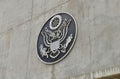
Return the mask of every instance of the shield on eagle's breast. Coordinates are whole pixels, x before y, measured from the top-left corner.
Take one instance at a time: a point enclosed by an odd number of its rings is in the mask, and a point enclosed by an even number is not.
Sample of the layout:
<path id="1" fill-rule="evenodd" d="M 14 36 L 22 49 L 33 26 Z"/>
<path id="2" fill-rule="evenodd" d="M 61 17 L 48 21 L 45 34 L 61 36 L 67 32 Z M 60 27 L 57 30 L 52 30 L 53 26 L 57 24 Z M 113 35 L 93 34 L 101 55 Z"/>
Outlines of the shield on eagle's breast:
<path id="1" fill-rule="evenodd" d="M 60 40 L 56 41 L 50 44 L 50 49 L 51 51 L 58 50 L 60 46 Z"/>

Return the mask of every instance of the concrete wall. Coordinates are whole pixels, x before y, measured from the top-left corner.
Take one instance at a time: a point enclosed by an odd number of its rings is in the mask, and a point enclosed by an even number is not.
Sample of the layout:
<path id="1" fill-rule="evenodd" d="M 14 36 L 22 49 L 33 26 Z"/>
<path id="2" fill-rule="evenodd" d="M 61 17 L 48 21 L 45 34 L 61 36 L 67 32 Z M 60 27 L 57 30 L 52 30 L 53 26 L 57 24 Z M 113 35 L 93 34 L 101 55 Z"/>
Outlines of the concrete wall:
<path id="1" fill-rule="evenodd" d="M 117 73 L 120 73 L 120 18 L 120 0 L 0 0 L 0 79 L 92 79 L 98 77 L 104 76 Z M 65 12 L 69 13 L 74 16 L 77 22 L 78 28 L 78 33 L 76 42 L 72 50 L 68 56 L 65 59 L 58 63 L 53 65 L 46 65 L 42 63 L 39 59 L 37 55 L 37 47 L 36 47 L 38 35 L 40 31 L 40 30 L 44 24 L 50 17 L 56 13 L 60 13 L 58 12 Z"/>

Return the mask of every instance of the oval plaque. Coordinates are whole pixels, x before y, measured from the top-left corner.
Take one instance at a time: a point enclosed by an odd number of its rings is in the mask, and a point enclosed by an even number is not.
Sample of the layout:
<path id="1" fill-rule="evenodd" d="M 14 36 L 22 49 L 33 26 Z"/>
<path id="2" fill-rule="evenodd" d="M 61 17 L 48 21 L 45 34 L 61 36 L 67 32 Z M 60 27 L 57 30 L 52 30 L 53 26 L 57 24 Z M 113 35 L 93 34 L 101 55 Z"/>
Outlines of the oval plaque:
<path id="1" fill-rule="evenodd" d="M 66 13 L 60 13 L 56 14 L 53 16 L 45 23 L 40 32 L 39 35 L 37 42 L 37 49 L 39 58 L 43 61 L 41 62 L 43 62 L 47 64 L 53 64 L 60 61 L 61 60 L 67 56 L 71 49 L 74 43 L 76 38 L 77 28 L 75 20 L 72 16 Z"/>

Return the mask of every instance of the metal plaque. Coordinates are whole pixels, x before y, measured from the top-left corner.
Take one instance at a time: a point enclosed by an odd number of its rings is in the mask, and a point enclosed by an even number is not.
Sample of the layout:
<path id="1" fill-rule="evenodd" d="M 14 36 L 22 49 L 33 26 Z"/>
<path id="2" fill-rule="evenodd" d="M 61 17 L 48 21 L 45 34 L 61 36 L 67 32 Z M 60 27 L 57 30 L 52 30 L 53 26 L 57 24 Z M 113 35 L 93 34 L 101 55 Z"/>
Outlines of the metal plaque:
<path id="1" fill-rule="evenodd" d="M 74 43 L 76 38 L 77 28 L 75 20 L 70 14 L 64 13 L 60 13 L 56 14 L 53 16 L 45 23 L 40 32 L 39 35 L 37 43 L 37 49 L 39 58 L 45 63 L 48 64 L 53 64 L 60 61 L 61 60 L 67 56 L 73 46 Z"/>

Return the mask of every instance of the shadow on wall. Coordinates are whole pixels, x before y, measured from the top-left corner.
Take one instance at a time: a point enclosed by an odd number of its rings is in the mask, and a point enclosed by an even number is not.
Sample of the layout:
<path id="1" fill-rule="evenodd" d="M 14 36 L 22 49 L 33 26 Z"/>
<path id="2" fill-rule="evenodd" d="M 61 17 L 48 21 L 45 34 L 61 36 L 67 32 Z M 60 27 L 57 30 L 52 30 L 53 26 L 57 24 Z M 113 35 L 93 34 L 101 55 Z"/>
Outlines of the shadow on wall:
<path id="1" fill-rule="evenodd" d="M 95 78 L 98 79 L 120 79 L 120 74 L 114 74 L 116 75 L 105 76 L 107 77 Z"/>

